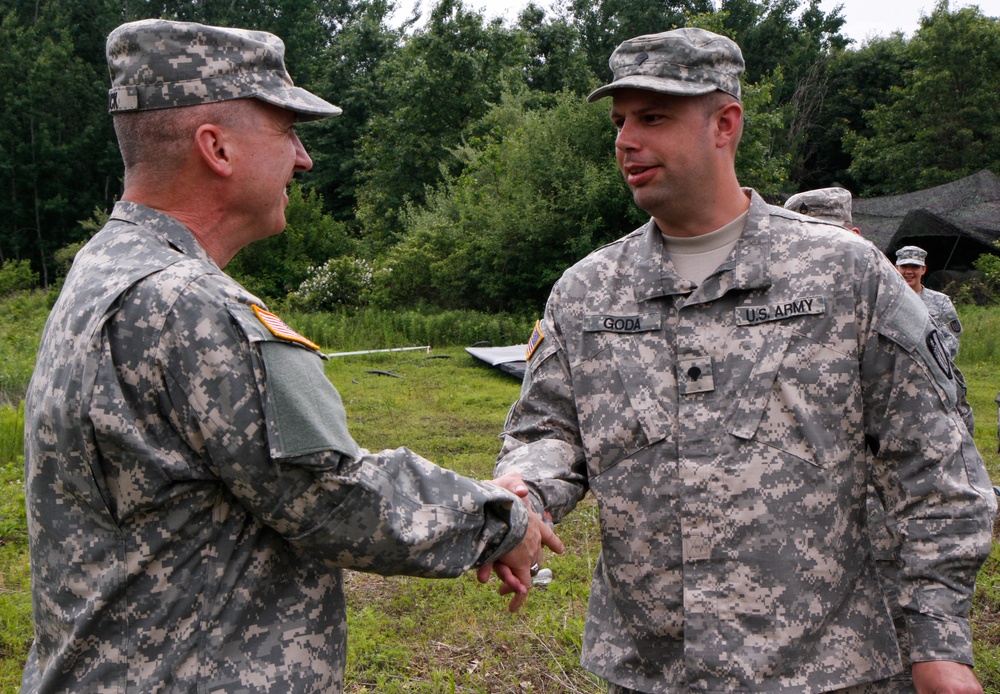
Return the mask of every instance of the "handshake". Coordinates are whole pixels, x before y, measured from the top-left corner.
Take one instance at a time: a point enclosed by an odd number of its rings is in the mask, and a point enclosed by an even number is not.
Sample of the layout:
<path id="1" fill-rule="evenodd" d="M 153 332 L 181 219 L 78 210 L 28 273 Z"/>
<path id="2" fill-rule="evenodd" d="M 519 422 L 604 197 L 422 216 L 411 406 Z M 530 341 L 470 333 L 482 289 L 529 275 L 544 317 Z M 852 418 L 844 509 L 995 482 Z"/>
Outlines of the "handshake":
<path id="1" fill-rule="evenodd" d="M 513 550 L 495 561 L 483 565 L 477 572 L 477 579 L 482 583 L 487 583 L 493 571 L 502 582 L 499 590 L 500 595 L 514 594 L 508 607 L 509 611 L 515 612 L 524 604 L 531 586 L 531 580 L 538 572 L 543 560 L 543 546 L 560 555 L 564 550 L 564 545 L 549 525 L 533 511 L 529 503 L 525 502 L 529 515 L 529 523 L 523 539 Z M 528 495 L 528 488 L 519 474 L 512 472 L 486 482 L 508 490 L 523 499 Z"/>

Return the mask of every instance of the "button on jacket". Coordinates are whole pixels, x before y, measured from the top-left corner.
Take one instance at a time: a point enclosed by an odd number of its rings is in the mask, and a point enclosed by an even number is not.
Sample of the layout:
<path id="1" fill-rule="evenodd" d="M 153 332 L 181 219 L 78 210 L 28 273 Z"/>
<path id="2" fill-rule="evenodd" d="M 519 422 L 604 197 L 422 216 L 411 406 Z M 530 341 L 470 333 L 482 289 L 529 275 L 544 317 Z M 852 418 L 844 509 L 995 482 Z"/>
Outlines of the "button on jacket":
<path id="1" fill-rule="evenodd" d="M 528 513 L 511 493 L 455 475 L 403 448 L 373 454 L 359 448 L 348 433 L 340 397 L 324 375 L 318 353 L 268 330 L 252 307 L 261 303 L 216 267 L 185 226 L 166 215 L 133 203 L 118 203 L 108 224 L 78 255 L 48 322 L 25 406 L 26 480 L 35 634 L 22 685 L 24 692 L 340 692 L 345 653 L 346 619 L 341 567 L 388 574 L 455 576 L 476 563 L 510 551 L 523 535 Z"/>
<path id="2" fill-rule="evenodd" d="M 891 619 L 876 576 L 866 524 L 866 485 L 870 479 L 883 496 L 903 542 L 902 602 L 907 613 L 914 659 L 944 659 L 973 663 L 968 613 L 976 574 L 989 549 L 995 504 L 984 465 L 955 408 L 955 383 L 949 360 L 922 303 L 874 246 L 836 227 L 773 207 L 748 190 L 752 202 L 743 235 L 727 260 L 697 288 L 674 273 L 654 222 L 595 252 L 567 271 L 554 287 L 536 333 L 521 396 L 510 411 L 496 473 L 520 471 L 529 482 L 532 502 L 559 522 L 589 490 L 599 505 L 603 552 L 594 572 L 582 654 L 583 667 L 617 684 L 644 692 L 825 691 L 886 678 L 900 668 Z M 866 457 L 866 443 L 879 452 Z"/>

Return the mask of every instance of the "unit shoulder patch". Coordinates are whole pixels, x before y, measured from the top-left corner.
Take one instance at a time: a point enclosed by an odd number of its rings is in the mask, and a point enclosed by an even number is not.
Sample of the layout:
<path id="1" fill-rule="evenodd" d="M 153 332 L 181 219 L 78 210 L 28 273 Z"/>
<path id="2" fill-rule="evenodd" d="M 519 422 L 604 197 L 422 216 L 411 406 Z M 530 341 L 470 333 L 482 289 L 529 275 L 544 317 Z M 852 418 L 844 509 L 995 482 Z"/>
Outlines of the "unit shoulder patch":
<path id="1" fill-rule="evenodd" d="M 948 352 L 939 332 L 935 329 L 930 331 L 926 337 L 926 344 L 931 355 L 940 369 L 949 380 L 954 378 L 951 362 Z"/>

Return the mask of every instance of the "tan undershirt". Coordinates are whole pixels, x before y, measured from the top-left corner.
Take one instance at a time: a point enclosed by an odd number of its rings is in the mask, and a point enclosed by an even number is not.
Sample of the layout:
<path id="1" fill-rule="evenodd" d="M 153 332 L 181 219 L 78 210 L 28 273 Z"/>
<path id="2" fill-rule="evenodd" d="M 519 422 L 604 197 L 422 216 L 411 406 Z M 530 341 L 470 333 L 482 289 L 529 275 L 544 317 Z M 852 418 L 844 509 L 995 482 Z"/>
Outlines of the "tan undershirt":
<path id="1" fill-rule="evenodd" d="M 699 286 L 725 260 L 741 236 L 749 210 L 726 225 L 712 232 L 694 237 L 673 237 L 664 235 L 665 250 L 676 271 L 683 278 Z"/>

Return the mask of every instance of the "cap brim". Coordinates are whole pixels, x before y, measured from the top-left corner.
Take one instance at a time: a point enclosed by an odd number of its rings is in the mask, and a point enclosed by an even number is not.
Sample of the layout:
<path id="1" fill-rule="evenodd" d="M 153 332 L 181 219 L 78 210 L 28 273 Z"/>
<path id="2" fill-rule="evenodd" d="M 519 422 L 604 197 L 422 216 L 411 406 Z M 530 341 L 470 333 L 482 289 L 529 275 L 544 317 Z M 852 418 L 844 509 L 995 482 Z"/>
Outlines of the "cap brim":
<path id="1" fill-rule="evenodd" d="M 622 78 L 599 88 L 587 96 L 587 101 L 592 103 L 612 94 L 615 90 L 624 89 L 640 89 L 660 93 L 684 96 L 697 96 L 709 94 L 719 89 L 714 85 L 673 80 L 653 76 L 639 75 L 635 75 Z"/>
<path id="2" fill-rule="evenodd" d="M 342 114 L 342 109 L 299 87 L 259 90 L 254 93 L 255 98 L 298 114 L 300 121 L 318 120 Z"/>

